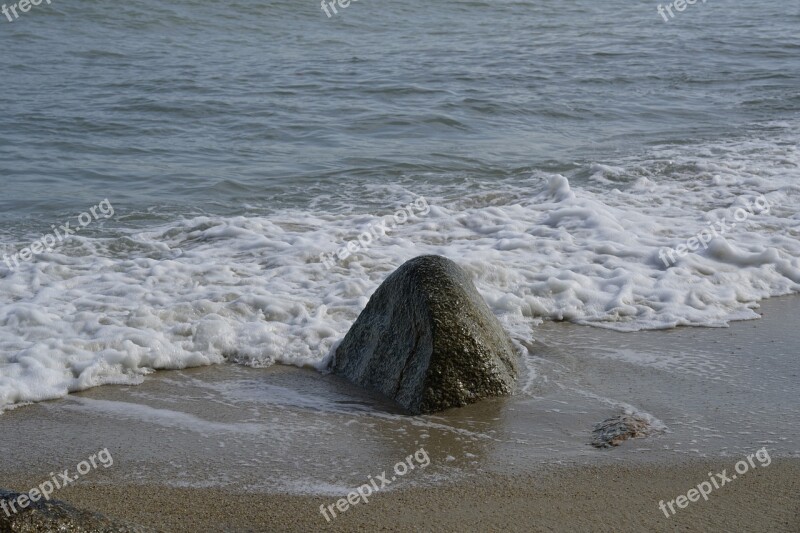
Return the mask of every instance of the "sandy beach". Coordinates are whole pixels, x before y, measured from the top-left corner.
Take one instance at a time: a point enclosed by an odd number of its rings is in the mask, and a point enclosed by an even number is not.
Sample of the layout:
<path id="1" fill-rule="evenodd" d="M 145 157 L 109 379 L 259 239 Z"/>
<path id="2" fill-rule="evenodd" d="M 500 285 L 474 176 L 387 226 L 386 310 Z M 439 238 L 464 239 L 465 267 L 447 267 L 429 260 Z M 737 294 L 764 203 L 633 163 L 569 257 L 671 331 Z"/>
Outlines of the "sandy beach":
<path id="1" fill-rule="evenodd" d="M 431 532 L 800 532 L 800 2 L 660 0 L 651 2 L 421 0 L 175 1 L 12 0 L 0 5 L 1 93 L 5 99 L 0 126 L 0 533 L 42 533 L 408 531 Z"/>
<path id="2" fill-rule="evenodd" d="M 793 325 L 800 307 L 798 296 L 764 301 L 761 320 L 732 323 L 731 328 L 680 328 L 675 330 L 626 333 L 559 323 L 537 326 L 518 394 L 430 416 L 407 417 L 381 399 L 359 391 L 336 377 L 285 365 L 256 370 L 229 365 L 156 373 L 137 387 L 111 386 L 96 388 L 60 400 L 19 407 L 0 416 L 5 458 L 0 476 L 7 488 L 22 491 L 38 486 L 50 473 L 74 466 L 101 448 L 113 455 L 113 466 L 96 468 L 52 497 L 128 522 L 162 531 L 406 531 L 566 531 L 800 531 L 800 395 L 798 389 L 800 332 Z M 611 450 L 590 447 L 592 425 L 627 410 L 649 416 L 661 430 L 646 438 L 630 440 Z M 413 470 L 328 521 L 320 511 L 381 474 L 422 448 L 430 462 Z M 735 464 L 764 447 L 770 464 L 754 463 L 748 471 L 696 502 L 690 502 L 667 518 L 658 502 L 674 500 L 708 479 L 710 473 L 735 472 Z"/>
<path id="3" fill-rule="evenodd" d="M 800 530 L 800 460 L 777 460 L 768 467 L 753 472 L 710 496 L 708 501 L 698 500 L 668 519 L 657 507 L 658 500 L 683 494 L 706 478 L 709 471 L 731 470 L 734 464 L 717 461 L 661 465 L 544 468 L 541 472 L 514 476 L 480 475 L 456 484 L 392 491 L 351 509 L 327 523 L 317 508 L 335 501 L 330 497 L 241 493 L 210 489 L 169 488 L 150 485 L 87 485 L 65 490 L 63 494 L 72 503 L 162 531 L 188 532 L 195 531 L 449 531 L 633 531 L 755 531 L 796 532 Z"/>

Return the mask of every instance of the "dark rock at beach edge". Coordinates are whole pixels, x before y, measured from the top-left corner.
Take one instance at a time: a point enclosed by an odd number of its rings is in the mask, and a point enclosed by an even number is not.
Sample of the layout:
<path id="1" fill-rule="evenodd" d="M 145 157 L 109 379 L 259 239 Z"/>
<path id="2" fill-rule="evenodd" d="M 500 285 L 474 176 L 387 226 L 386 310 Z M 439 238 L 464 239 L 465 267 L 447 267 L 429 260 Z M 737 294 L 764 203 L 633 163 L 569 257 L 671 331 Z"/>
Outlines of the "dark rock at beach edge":
<path id="1" fill-rule="evenodd" d="M 23 494 L 0 489 L 0 502 L 4 504 L 0 510 L 0 533 L 146 533 L 152 530 L 113 521 L 97 513 L 78 509 L 64 502 L 53 500 L 40 499 L 36 501 L 29 501 L 24 509 L 18 504 L 18 498 Z M 29 494 L 24 495 L 29 498 Z"/>
<path id="2" fill-rule="evenodd" d="M 441 256 L 428 255 L 410 259 L 389 276 L 375 292 L 335 352 L 330 368 L 333 372 L 366 389 L 376 391 L 392 399 L 412 414 L 429 413 L 467 405 L 485 398 L 512 394 L 516 383 L 518 354 L 511 340 L 476 289 L 469 275 L 454 262 Z"/>

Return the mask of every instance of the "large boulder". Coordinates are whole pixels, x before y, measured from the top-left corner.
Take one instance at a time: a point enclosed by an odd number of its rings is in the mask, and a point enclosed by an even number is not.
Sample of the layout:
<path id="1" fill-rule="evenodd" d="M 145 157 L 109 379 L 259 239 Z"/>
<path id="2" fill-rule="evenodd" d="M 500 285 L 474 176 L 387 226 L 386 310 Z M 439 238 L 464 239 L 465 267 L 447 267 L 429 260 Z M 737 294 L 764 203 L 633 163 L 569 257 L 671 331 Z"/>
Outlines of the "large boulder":
<path id="1" fill-rule="evenodd" d="M 467 405 L 483 398 L 510 394 L 514 388 L 517 372 L 517 353 L 509 337 L 478 292 L 467 273 L 452 261 L 441 256 L 427 255 L 409 260 L 389 276 L 376 291 L 335 352 L 331 362 L 331 371 L 362 387 L 379 392 L 395 401 L 413 414 L 436 412 L 447 408 Z"/>

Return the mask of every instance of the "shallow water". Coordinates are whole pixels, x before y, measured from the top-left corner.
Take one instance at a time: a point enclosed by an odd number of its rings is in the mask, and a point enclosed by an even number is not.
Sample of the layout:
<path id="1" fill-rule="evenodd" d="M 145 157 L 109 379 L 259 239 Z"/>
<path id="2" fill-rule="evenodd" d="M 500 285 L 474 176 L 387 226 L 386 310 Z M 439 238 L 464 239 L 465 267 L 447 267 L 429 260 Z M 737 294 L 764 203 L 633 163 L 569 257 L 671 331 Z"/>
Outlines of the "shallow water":
<path id="1" fill-rule="evenodd" d="M 0 118 L 0 244 L 0 407 L 52 398 L 106 383 L 139 383 L 149 371 L 232 361 L 258 367 L 279 362 L 319 367 L 384 277 L 404 261 L 424 252 L 454 258 L 474 275 L 479 290 L 515 338 L 528 343 L 541 319 L 564 320 L 624 330 L 658 329 L 684 325 L 726 325 L 730 319 L 757 318 L 756 301 L 800 289 L 798 109 L 800 105 L 800 3 L 701 4 L 664 23 L 653 4 L 574 2 L 357 2 L 328 20 L 316 2 L 141 2 L 117 7 L 81 0 L 39 5 L 12 23 L 0 19 L 0 44 L 6 52 L 0 86 L 8 102 Z M 5 260 L 66 222 L 106 200 L 115 210 L 31 261 Z M 761 198 L 770 209 L 745 211 L 746 218 L 668 267 L 661 250 L 680 245 Z M 321 260 L 414 202 L 425 206 L 348 258 L 326 267 Z"/>
<path id="2" fill-rule="evenodd" d="M 764 321 L 735 323 L 729 330 L 694 328 L 629 333 L 550 322 L 537 329 L 539 339 L 524 360 L 536 373 L 523 376 L 517 394 L 431 415 L 408 417 L 382 399 L 357 389 L 336 376 L 279 365 L 257 370 L 229 364 L 156 375 L 138 387 L 99 387 L 61 400 L 8 411 L 0 419 L 5 447 L 0 477 L 34 482 L 51 470 L 71 466 L 77 457 L 106 447 L 113 452 L 115 467 L 92 472 L 92 484 L 154 483 L 182 487 L 224 487 L 233 491 L 324 494 L 339 497 L 423 448 L 431 463 L 402 476 L 386 490 L 456 481 L 493 472 L 508 474 L 538 472 L 555 465 L 638 464 L 671 464 L 724 458 L 732 463 L 764 447 L 772 458 L 800 458 L 800 416 L 797 351 L 800 335 L 788 317 L 797 315 L 800 297 L 772 299 L 764 305 Z M 593 425 L 626 411 L 651 420 L 654 431 L 650 437 L 628 441 L 613 449 L 597 449 L 590 446 Z"/>

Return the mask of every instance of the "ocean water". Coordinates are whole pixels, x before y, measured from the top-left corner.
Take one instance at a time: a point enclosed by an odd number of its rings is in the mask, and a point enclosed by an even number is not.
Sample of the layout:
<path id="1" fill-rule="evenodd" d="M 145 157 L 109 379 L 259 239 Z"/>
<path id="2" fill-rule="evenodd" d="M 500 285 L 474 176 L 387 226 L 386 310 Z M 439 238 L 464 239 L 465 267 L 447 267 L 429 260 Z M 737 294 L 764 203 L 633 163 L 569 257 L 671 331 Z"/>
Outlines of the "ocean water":
<path id="1" fill-rule="evenodd" d="M 472 274 L 481 293 L 520 345 L 536 337 L 536 324 L 551 319 L 629 331 L 682 326 L 724 326 L 732 320 L 757 318 L 759 300 L 800 290 L 800 2 L 698 2 L 665 23 L 652 2 L 460 1 L 354 2 L 329 19 L 316 2 L 139 2 L 114 5 L 82 0 L 36 5 L 12 23 L 0 17 L 0 45 L 4 51 L 0 83 L 5 105 L 0 120 L 0 410 L 104 384 L 141 382 L 151 371 L 231 362 L 260 367 L 280 363 L 320 368 L 381 281 L 404 261 L 426 252 L 450 256 Z M 48 235 L 54 246 L 26 261 L 13 256 Z M 361 235 L 365 244 L 350 254 L 334 255 Z M 55 231 L 69 221 L 80 233 L 61 239 Z M 697 248 L 666 261 L 666 250 L 682 245 Z"/>

